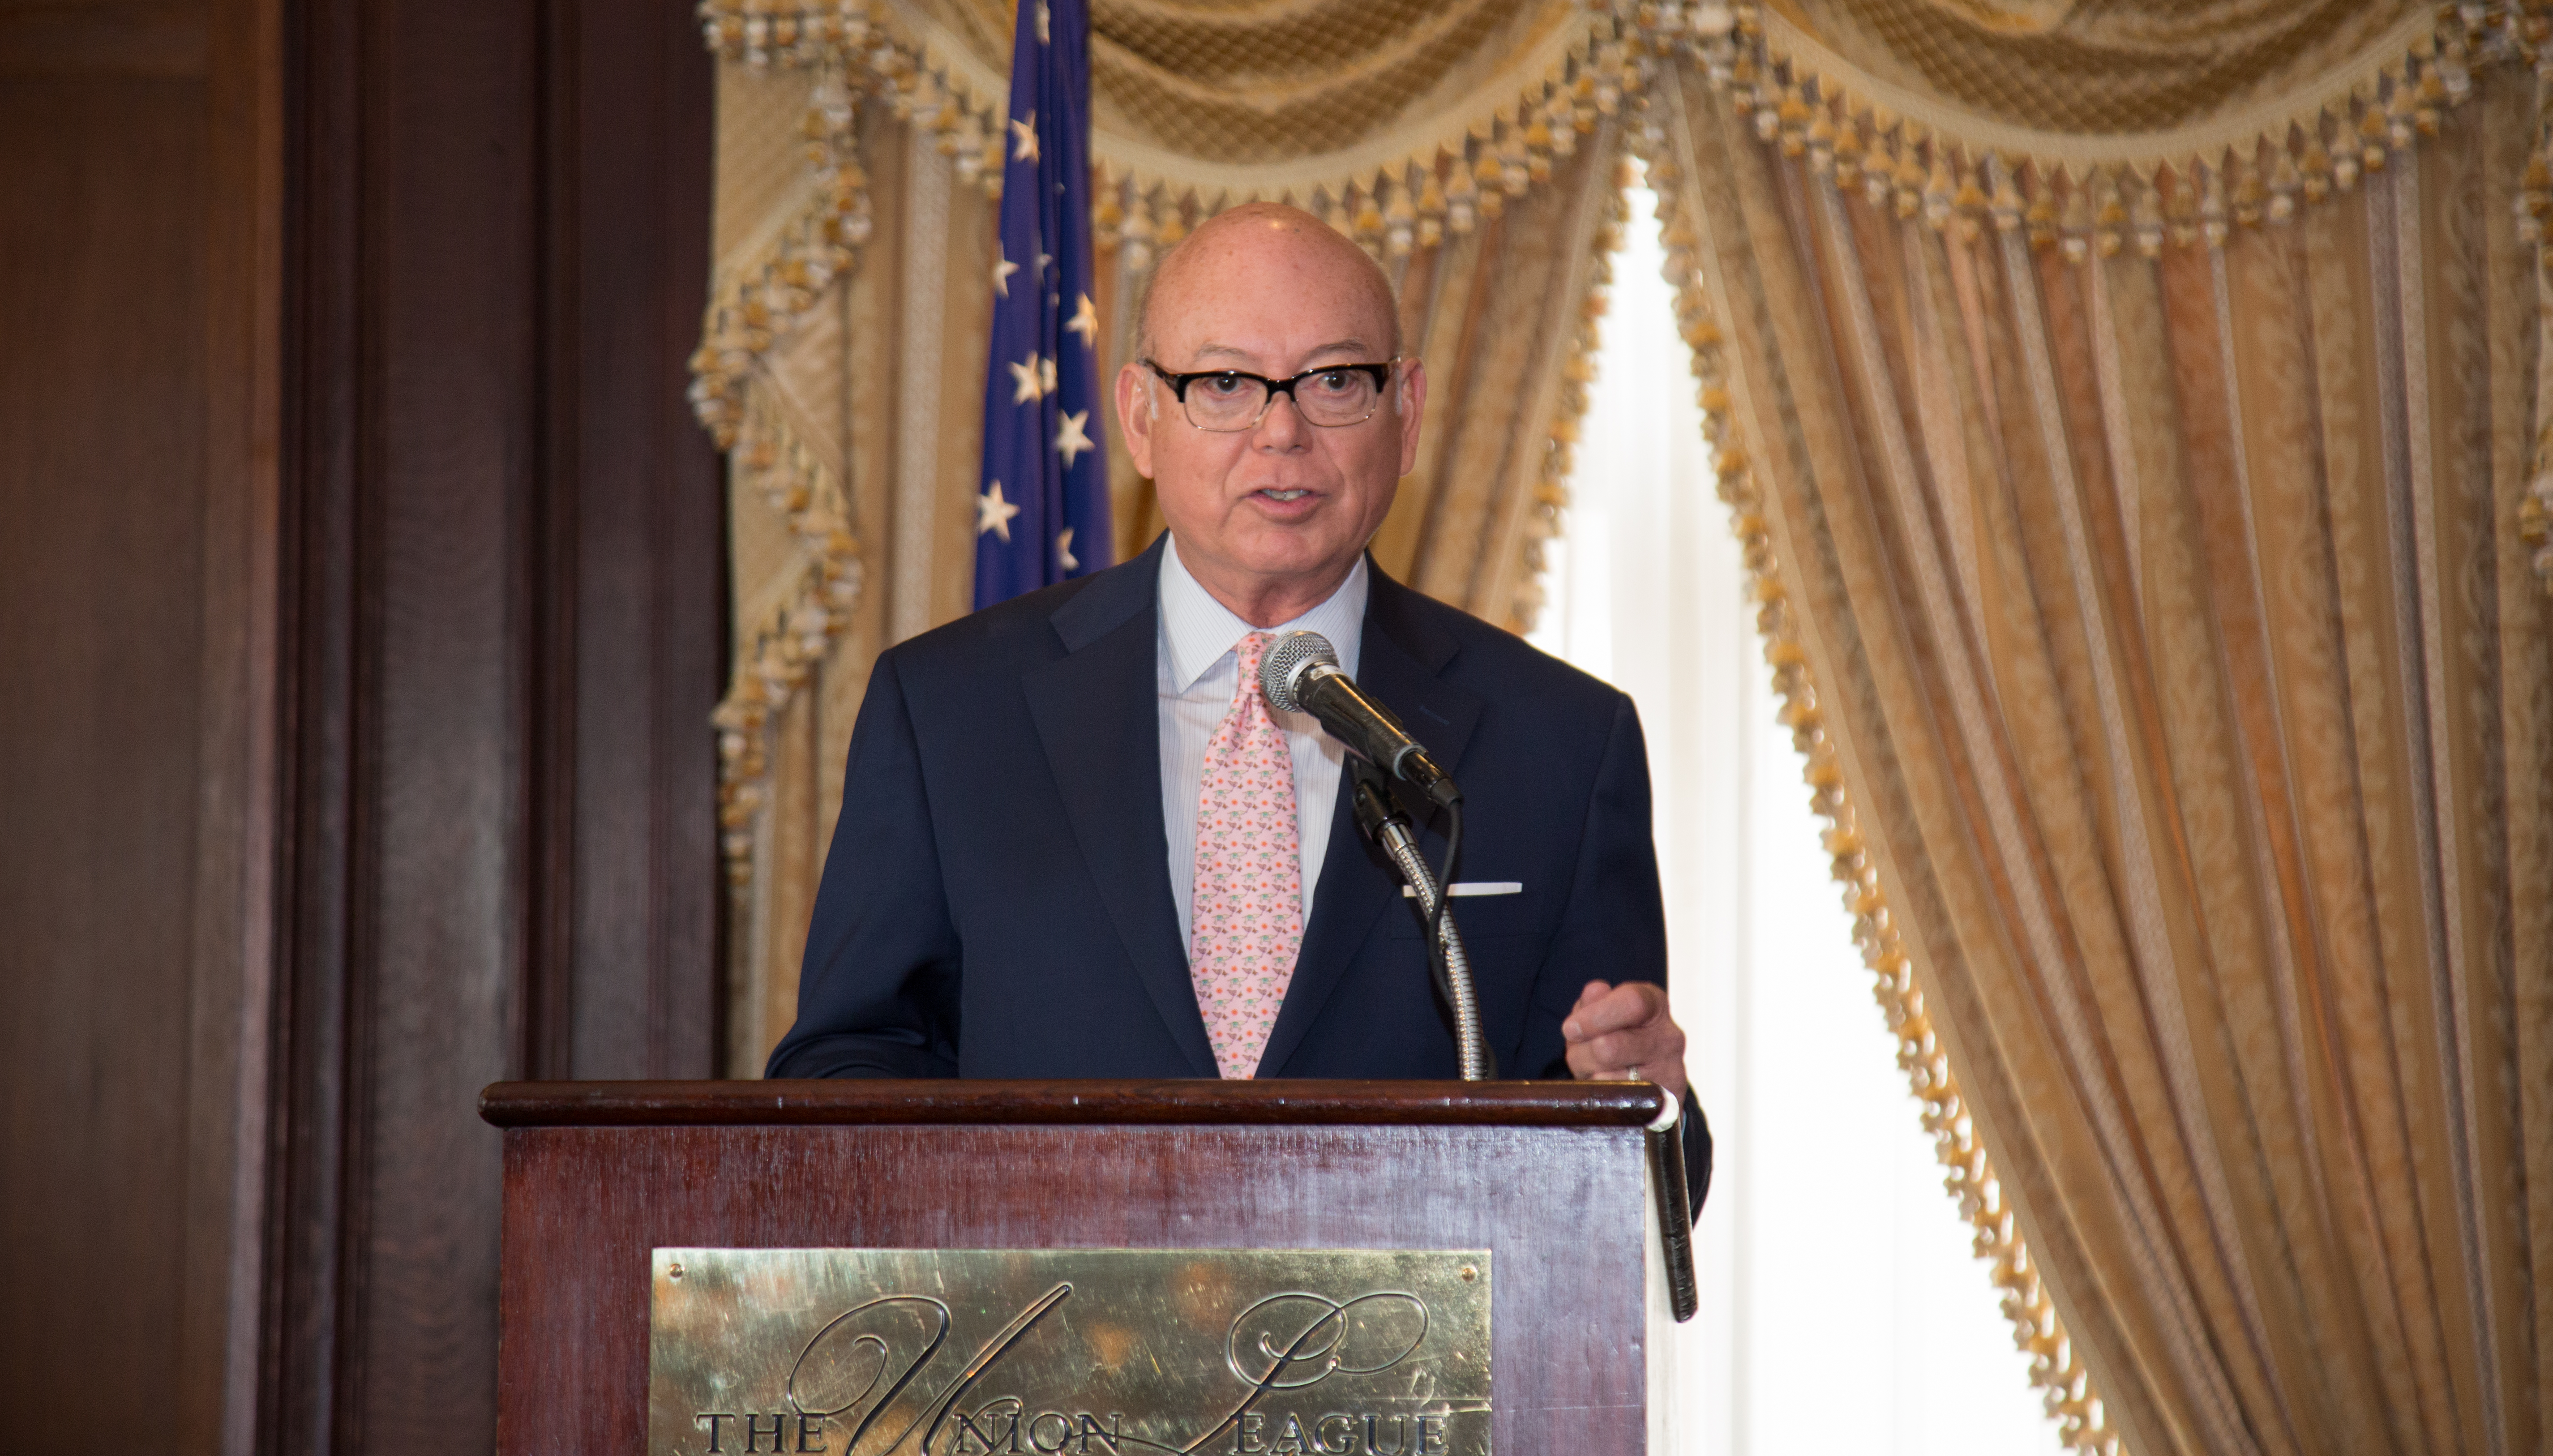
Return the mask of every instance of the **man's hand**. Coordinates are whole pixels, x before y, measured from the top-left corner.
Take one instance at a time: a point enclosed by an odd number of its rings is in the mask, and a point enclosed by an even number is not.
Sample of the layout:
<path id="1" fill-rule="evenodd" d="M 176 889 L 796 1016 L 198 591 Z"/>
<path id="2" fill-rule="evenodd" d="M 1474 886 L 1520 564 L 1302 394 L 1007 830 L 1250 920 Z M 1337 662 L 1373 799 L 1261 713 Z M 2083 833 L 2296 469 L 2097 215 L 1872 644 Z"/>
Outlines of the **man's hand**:
<path id="1" fill-rule="evenodd" d="M 1600 980 L 1588 982 L 1563 1026 L 1569 1067 L 1579 1079 L 1624 1079 L 1636 1074 L 1651 1080 L 1681 1100 L 1688 1086 L 1684 1058 L 1686 1036 L 1670 1016 L 1666 991 L 1653 983 L 1634 981 L 1613 986 Z"/>

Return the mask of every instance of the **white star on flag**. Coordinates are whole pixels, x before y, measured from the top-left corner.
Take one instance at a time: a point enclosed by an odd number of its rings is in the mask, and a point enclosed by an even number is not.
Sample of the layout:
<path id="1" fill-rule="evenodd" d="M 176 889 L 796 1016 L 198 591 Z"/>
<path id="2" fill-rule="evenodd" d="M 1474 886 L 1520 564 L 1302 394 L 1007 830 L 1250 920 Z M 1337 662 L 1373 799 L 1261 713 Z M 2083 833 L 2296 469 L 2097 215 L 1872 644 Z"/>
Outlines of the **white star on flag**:
<path id="1" fill-rule="evenodd" d="M 1020 270 L 1020 266 L 1009 261 L 1001 255 L 997 247 L 997 262 L 993 270 L 992 278 L 997 296 L 1008 297 L 1008 278 Z"/>
<path id="2" fill-rule="evenodd" d="M 1093 304 L 1087 292 L 1079 294 L 1077 308 L 1072 318 L 1063 325 L 1066 330 L 1080 334 L 1086 346 L 1095 349 L 1095 336 L 1098 325 Z"/>
<path id="3" fill-rule="evenodd" d="M 1015 139 L 1014 161 L 1037 162 L 1040 156 L 1035 112 L 1031 111 L 1025 119 L 1013 119 L 1009 124 Z"/>
<path id="4" fill-rule="evenodd" d="M 1048 3 L 1039 3 L 1036 13 L 1039 44 L 1051 44 L 1051 12 Z"/>
<path id="5" fill-rule="evenodd" d="M 1020 513 L 1021 507 L 1005 502 L 1002 483 L 996 479 L 985 493 L 978 498 L 978 535 L 992 529 L 1005 543 L 1010 540 L 1008 521 Z"/>
<path id="6" fill-rule="evenodd" d="M 1095 448 L 1093 443 L 1084 432 L 1089 410 L 1061 414 L 1054 447 L 1061 456 L 1065 469 L 1070 469 L 1078 454 Z"/>
<path id="7" fill-rule="evenodd" d="M 1056 546 L 1058 561 L 1062 570 L 1068 573 L 1077 570 L 1080 564 L 1070 549 L 1073 532 L 1072 528 L 1066 527 L 1058 535 Z"/>
<path id="8" fill-rule="evenodd" d="M 1045 393 L 1055 393 L 1057 384 L 1056 363 L 1054 359 L 1048 358 L 1040 360 L 1043 390 Z"/>
<path id="9" fill-rule="evenodd" d="M 1042 372 L 1040 356 L 1033 351 L 1026 362 L 1007 366 L 1014 375 L 1015 385 L 1014 404 L 1033 402 L 1053 388 L 1053 366 L 1048 362 Z"/>

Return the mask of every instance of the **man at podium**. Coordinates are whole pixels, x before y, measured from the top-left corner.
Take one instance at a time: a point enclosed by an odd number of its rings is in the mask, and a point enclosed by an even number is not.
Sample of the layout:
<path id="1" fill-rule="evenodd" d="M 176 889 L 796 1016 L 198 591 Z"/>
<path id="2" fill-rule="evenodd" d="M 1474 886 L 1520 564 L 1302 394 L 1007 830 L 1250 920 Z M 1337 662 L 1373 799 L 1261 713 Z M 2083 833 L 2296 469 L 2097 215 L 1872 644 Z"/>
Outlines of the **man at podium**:
<path id="1" fill-rule="evenodd" d="M 1319 631 L 1362 692 L 1389 709 L 1462 786 L 1466 822 L 1452 906 L 1470 956 L 1488 1046 L 1505 1076 L 1648 1077 L 1683 1097 L 1685 1037 L 1667 1011 L 1665 940 L 1642 732 L 1626 695 L 1383 574 L 1365 552 L 1416 455 L 1427 382 L 1421 361 L 1404 358 L 1388 280 L 1367 254 L 1307 213 L 1255 203 L 1207 221 L 1160 263 L 1143 308 L 1139 357 L 1116 380 L 1116 410 L 1136 465 L 1154 480 L 1168 531 L 1134 561 L 973 614 L 881 654 L 853 732 L 839 818 L 813 917 L 795 1024 L 768 1061 L 772 1077 L 1454 1077 L 1456 1033 L 1430 979 L 1422 915 L 1350 814 L 1345 748 L 1310 717 L 1272 708 L 1257 679 L 1262 655 L 1290 632 Z M 1432 861 L 1444 854 L 1445 816 L 1422 796 L 1400 793 Z M 1709 1135 L 1687 1119 L 1696 1196 L 1708 1178 Z"/>

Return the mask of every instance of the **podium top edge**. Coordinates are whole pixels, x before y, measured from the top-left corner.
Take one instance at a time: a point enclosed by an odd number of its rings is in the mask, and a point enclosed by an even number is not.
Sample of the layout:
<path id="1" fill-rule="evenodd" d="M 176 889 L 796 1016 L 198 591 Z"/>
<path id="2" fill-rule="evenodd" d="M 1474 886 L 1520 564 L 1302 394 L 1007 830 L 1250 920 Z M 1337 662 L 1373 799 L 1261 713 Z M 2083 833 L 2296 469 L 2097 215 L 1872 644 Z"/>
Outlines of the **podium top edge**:
<path id="1" fill-rule="evenodd" d="M 838 1080 L 547 1081 L 497 1082 L 482 1090 L 480 1111 L 484 1121 L 502 1128 L 569 1127 L 853 1125 L 1274 1125 L 1646 1127 L 1666 1109 L 1666 1093 L 1649 1082 L 1340 1080 L 926 1080 L 846 1079 Z"/>

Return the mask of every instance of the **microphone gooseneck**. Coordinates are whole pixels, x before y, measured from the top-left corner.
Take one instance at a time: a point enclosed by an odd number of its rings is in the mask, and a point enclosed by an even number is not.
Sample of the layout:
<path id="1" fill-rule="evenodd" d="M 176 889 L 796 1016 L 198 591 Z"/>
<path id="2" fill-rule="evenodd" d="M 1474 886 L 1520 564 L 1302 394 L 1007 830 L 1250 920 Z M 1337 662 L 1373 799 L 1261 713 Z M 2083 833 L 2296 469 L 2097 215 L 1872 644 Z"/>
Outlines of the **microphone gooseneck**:
<path id="1" fill-rule="evenodd" d="M 1494 1076 L 1467 955 L 1449 911 L 1448 891 L 1460 850 L 1463 817 L 1461 791 L 1390 711 L 1364 694 L 1342 668 L 1332 644 L 1318 632 L 1295 631 L 1276 640 L 1262 658 L 1258 675 L 1264 696 L 1274 710 L 1310 714 L 1356 754 L 1349 766 L 1355 773 L 1354 807 L 1362 831 L 1383 849 L 1420 900 L 1431 970 L 1453 1013 L 1462 1074 L 1469 1081 Z M 1426 864 L 1408 818 L 1392 806 L 1383 775 L 1388 774 L 1413 786 L 1448 815 L 1447 853 L 1441 876 Z"/>
<path id="2" fill-rule="evenodd" d="M 1360 831 L 1385 851 L 1419 900 L 1426 927 L 1431 974 L 1454 1016 L 1460 1074 L 1467 1081 L 1487 1080 L 1496 1074 L 1495 1060 L 1487 1044 L 1467 952 L 1451 914 L 1445 883 L 1425 862 L 1408 818 L 1394 806 L 1380 771 L 1361 759 L 1349 764 L 1353 777 L 1352 805 Z M 1458 806 L 1447 811 L 1457 826 L 1461 812 Z M 1447 874 L 1453 870 L 1453 851 L 1449 843 Z"/>
<path id="3" fill-rule="evenodd" d="M 1390 712 L 1362 692 L 1342 668 L 1330 642 L 1318 632 L 1296 631 L 1281 637 L 1262 658 L 1259 675 L 1263 692 L 1271 706 L 1280 711 L 1308 713 L 1351 749 L 1422 792 L 1433 802 L 1449 809 L 1461 803 L 1461 790 Z"/>

